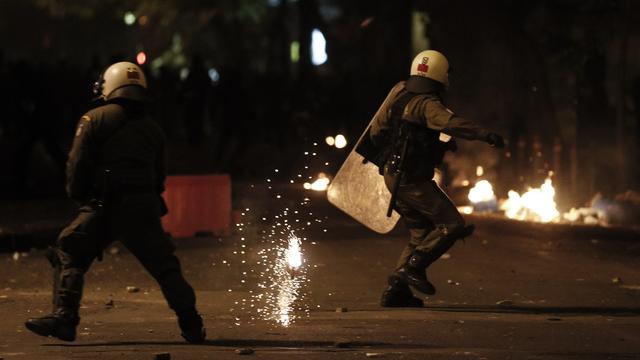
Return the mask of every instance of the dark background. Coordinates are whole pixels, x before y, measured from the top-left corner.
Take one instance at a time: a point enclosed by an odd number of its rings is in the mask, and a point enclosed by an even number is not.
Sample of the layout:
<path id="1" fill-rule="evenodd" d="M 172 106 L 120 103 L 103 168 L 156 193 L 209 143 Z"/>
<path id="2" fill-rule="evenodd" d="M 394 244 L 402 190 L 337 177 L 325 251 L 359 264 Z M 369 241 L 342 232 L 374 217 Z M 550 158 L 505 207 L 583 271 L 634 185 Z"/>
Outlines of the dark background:
<path id="1" fill-rule="evenodd" d="M 438 49 L 449 57 L 451 85 L 445 101 L 458 113 L 506 136 L 508 149 L 501 153 L 479 143 L 461 143 L 460 151 L 449 159 L 447 177 L 454 183 L 475 178 L 475 167 L 480 164 L 502 198 L 508 189 L 524 190 L 527 186 L 539 186 L 551 170 L 561 204 L 583 204 L 599 191 L 609 197 L 639 188 L 638 150 L 640 110 L 640 2 L 619 0 L 487 1 L 314 0 L 136 1 L 112 0 L 0 0 L 0 198 L 63 197 L 64 165 L 78 118 L 90 108 L 91 85 L 106 66 L 115 61 L 134 61 L 139 50 L 147 53 L 145 68 L 154 100 L 152 112 L 167 134 L 169 145 L 169 167 L 171 174 L 231 173 L 235 181 L 262 179 L 277 168 L 285 175 L 294 174 L 306 161 L 302 153 L 318 142 L 318 163 L 329 161 L 334 172 L 395 82 L 406 78 L 413 55 L 426 48 Z M 311 63 L 311 32 L 316 27 L 326 36 L 328 61 L 318 67 Z M 323 138 L 343 133 L 350 142 L 346 149 L 329 148 Z M 124 14 L 130 11 L 137 17 L 132 25 L 124 24 Z M 291 42 L 299 43 L 299 59 L 291 58 Z M 220 79 L 209 77 L 209 69 L 216 69 Z"/>

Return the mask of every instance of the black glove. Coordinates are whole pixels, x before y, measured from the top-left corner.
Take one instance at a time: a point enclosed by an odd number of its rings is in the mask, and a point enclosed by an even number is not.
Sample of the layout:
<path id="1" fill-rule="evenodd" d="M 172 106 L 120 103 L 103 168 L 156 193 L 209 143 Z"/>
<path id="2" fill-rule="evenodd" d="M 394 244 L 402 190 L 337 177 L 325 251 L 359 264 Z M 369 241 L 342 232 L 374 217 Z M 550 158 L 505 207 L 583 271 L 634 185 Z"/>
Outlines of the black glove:
<path id="1" fill-rule="evenodd" d="M 505 144 L 504 140 L 502 136 L 496 133 L 489 133 L 486 137 L 486 142 L 492 146 L 493 147 L 500 148 L 504 148 Z"/>

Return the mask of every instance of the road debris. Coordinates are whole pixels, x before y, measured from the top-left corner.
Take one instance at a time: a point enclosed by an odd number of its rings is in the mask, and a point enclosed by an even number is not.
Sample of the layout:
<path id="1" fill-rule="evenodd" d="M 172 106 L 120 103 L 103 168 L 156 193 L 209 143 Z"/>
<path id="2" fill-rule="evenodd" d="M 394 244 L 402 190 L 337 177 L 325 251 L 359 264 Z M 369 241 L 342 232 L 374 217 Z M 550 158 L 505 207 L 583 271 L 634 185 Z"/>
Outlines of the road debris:
<path id="1" fill-rule="evenodd" d="M 126 289 L 128 293 L 136 293 L 140 291 L 140 289 L 138 287 L 134 286 L 127 286 Z"/>
<path id="2" fill-rule="evenodd" d="M 503 300 L 501 300 L 497 302 L 496 301 L 496 305 L 503 306 L 511 306 L 515 303 L 511 300 L 507 299 Z"/>
<path id="3" fill-rule="evenodd" d="M 337 348 L 348 348 L 352 346 L 352 342 L 350 340 L 346 339 L 339 339 L 334 342 L 334 346 Z"/>
<path id="4" fill-rule="evenodd" d="M 235 350 L 235 353 L 239 355 L 250 355 L 254 353 L 255 352 L 253 349 L 249 348 L 240 348 Z"/>
<path id="5" fill-rule="evenodd" d="M 163 353 L 155 353 L 153 359 L 156 360 L 171 360 L 171 356 L 170 353 L 165 352 Z"/>
<path id="6" fill-rule="evenodd" d="M 110 299 L 104 304 L 105 308 L 110 309 L 114 307 L 114 303 L 113 299 Z"/>
<path id="7" fill-rule="evenodd" d="M 348 312 L 348 308 L 344 307 L 340 307 L 336 308 L 335 312 L 337 313 L 341 313 Z"/>
<path id="8" fill-rule="evenodd" d="M 367 358 L 379 358 L 384 357 L 384 354 L 382 353 L 367 353 L 365 354 Z"/>
<path id="9" fill-rule="evenodd" d="M 547 319 L 549 321 L 562 321 L 562 319 L 557 317 L 552 317 Z"/>
<path id="10" fill-rule="evenodd" d="M 612 283 L 617 284 L 622 283 L 622 279 L 619 277 L 615 277 L 611 279 Z"/>

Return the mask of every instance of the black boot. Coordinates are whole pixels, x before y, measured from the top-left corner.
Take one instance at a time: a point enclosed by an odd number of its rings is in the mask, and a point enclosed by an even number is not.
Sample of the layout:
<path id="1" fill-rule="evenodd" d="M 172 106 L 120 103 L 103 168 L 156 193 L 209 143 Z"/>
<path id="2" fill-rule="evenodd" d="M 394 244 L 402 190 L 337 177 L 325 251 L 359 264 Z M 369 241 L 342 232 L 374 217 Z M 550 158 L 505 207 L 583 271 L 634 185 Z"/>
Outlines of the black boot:
<path id="1" fill-rule="evenodd" d="M 206 338 L 206 331 L 203 325 L 202 317 L 198 313 L 195 309 L 194 310 L 178 314 L 178 320 L 179 326 L 182 332 L 181 335 L 187 342 L 192 343 L 202 343 Z"/>
<path id="2" fill-rule="evenodd" d="M 45 336 L 52 336 L 64 341 L 74 341 L 76 337 L 76 328 L 79 322 L 79 318 L 77 312 L 70 309 L 60 308 L 56 312 L 39 318 L 34 318 L 28 319 L 25 323 L 26 328 L 38 335 Z"/>
<path id="3" fill-rule="evenodd" d="M 414 251 L 408 262 L 391 277 L 398 281 L 403 282 L 421 292 L 430 295 L 435 294 L 436 290 L 433 284 L 428 281 L 426 274 L 426 268 L 442 256 L 445 252 L 451 248 L 456 241 L 471 235 L 475 229 L 474 225 L 467 225 L 457 227 L 447 234 L 427 253 L 419 251 Z"/>
<path id="4" fill-rule="evenodd" d="M 425 294 L 431 295 L 435 294 L 436 290 L 433 284 L 430 283 L 426 275 L 426 268 L 432 261 L 428 254 L 420 251 L 414 251 L 411 257 L 403 267 L 396 271 L 396 273 L 390 277 L 390 282 L 397 282 L 406 284 Z"/>
<path id="5" fill-rule="evenodd" d="M 389 286 L 383 293 L 381 298 L 380 305 L 383 307 L 423 307 L 424 304 L 422 300 L 414 296 L 407 284 L 403 282 L 399 282 L 394 276 L 388 278 Z"/>

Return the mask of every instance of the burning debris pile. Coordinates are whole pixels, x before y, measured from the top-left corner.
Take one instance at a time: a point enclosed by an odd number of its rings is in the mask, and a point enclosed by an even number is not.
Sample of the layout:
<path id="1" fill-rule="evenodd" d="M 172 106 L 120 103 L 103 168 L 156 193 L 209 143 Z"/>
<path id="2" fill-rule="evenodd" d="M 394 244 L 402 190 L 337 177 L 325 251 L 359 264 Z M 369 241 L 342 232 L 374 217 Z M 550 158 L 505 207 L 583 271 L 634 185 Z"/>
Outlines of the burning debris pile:
<path id="1" fill-rule="evenodd" d="M 538 188 L 531 188 L 522 195 L 512 189 L 508 193 L 508 199 L 501 204 L 500 209 L 504 211 L 506 216 L 511 219 L 542 222 L 558 221 L 560 218 L 560 214 L 556 207 L 555 196 L 555 190 L 552 184 L 551 178 L 547 178 L 543 184 Z"/>
<path id="2" fill-rule="evenodd" d="M 579 223 L 593 225 L 627 224 L 633 226 L 637 226 L 630 214 L 637 214 L 640 207 L 640 194 L 630 191 L 616 197 L 613 201 L 606 199 L 600 194 L 596 194 L 588 207 L 572 208 L 566 212 L 562 213 L 558 210 L 555 198 L 556 192 L 552 180 L 553 173 L 551 171 L 544 182 L 538 188 L 530 188 L 525 192 L 521 194 L 513 190 L 508 191 L 507 198 L 498 200 L 489 181 L 485 179 L 478 180 L 469 191 L 468 196 L 471 206 L 462 206 L 458 209 L 463 213 L 469 214 L 476 212 L 491 212 L 502 211 L 507 218 L 524 221 L 543 222 L 541 223 L 558 222 Z M 477 177 L 482 176 L 483 172 L 478 166 Z"/>

